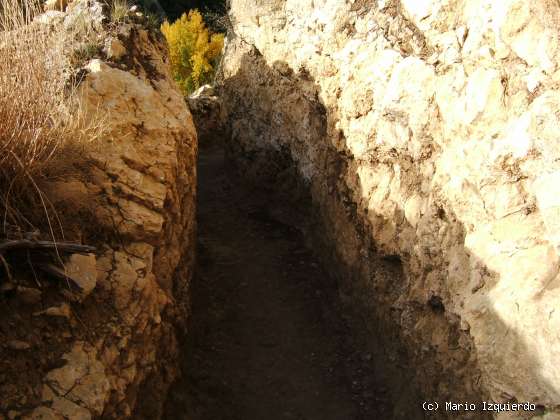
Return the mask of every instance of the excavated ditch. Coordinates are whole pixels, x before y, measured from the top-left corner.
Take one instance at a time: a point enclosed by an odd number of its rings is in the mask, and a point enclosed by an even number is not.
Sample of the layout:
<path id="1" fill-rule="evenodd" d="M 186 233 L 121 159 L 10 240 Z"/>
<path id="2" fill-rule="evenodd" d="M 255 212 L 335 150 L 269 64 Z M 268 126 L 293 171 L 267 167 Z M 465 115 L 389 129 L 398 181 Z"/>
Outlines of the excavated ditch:
<path id="1" fill-rule="evenodd" d="M 324 419 L 423 418 L 416 395 L 403 391 L 397 400 L 392 390 L 406 387 L 406 377 L 397 373 L 368 342 L 365 326 L 343 308 L 334 274 L 323 267 L 312 251 L 304 220 L 305 206 L 286 205 L 276 196 L 250 186 L 234 176 L 224 163 L 224 153 L 218 146 L 200 150 L 199 165 L 198 216 L 198 265 L 192 287 L 192 314 L 183 345 L 182 379 L 172 389 L 167 403 L 166 418 L 197 420 Z M 402 275 L 396 270 L 387 275 Z"/>

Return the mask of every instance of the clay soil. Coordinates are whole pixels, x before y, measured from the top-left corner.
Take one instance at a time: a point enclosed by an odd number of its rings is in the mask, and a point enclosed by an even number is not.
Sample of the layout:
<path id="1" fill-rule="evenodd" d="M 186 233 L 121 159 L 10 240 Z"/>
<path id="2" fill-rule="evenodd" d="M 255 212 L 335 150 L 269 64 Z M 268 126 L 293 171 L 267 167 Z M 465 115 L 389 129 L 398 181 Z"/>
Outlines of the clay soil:
<path id="1" fill-rule="evenodd" d="M 192 286 L 192 313 L 184 345 L 183 377 L 173 388 L 166 406 L 166 419 L 211 420 L 264 420 L 287 419 L 348 420 L 393 418 L 393 407 L 386 388 L 375 372 L 375 356 L 367 352 L 353 335 L 351 322 L 343 317 L 336 284 L 306 245 L 301 231 L 272 217 L 272 198 L 248 187 L 224 169 L 223 153 L 217 147 L 201 151 L 199 162 L 198 257 L 197 274 Z"/>

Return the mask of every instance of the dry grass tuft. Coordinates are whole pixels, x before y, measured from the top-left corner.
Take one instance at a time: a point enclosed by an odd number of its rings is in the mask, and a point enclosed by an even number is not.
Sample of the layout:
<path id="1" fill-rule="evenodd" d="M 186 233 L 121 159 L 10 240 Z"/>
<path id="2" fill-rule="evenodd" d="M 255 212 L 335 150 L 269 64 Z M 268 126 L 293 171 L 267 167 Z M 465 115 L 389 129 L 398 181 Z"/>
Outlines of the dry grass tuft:
<path id="1" fill-rule="evenodd" d="M 9 31 L 18 29 L 30 24 L 33 18 L 42 12 L 42 5 L 41 1 L 35 0 L 22 1 L 14 0 L 2 0 L 0 3 L 0 30 L 5 31 Z"/>
<path id="2" fill-rule="evenodd" d="M 127 18 L 131 7 L 131 3 L 127 0 L 112 0 L 110 8 L 110 17 L 111 21 L 116 23 L 125 21 Z"/>
<path id="3" fill-rule="evenodd" d="M 71 166 L 81 153 L 76 151 L 101 134 L 102 124 L 84 114 L 76 105 L 77 86 L 70 80 L 75 80 L 70 60 L 66 52 L 68 35 L 63 28 L 58 29 L 32 22 L 33 17 L 41 12 L 41 2 L 36 0 L 0 0 L 0 218 L 0 238 L 9 236 L 8 227 L 18 226 L 25 231 L 36 230 L 48 231 L 52 237 L 59 237 L 53 226 L 56 215 L 46 196 L 41 191 L 40 184 L 53 168 Z"/>

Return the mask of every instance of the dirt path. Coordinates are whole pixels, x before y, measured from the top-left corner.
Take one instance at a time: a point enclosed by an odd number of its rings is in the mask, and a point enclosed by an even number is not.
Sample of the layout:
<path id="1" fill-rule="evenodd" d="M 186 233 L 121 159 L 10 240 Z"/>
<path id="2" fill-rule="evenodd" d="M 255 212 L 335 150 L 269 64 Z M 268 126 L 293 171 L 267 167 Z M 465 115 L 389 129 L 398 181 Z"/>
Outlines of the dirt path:
<path id="1" fill-rule="evenodd" d="M 167 419 L 210 420 L 273 420 L 277 419 L 342 420 L 390 418 L 391 408 L 382 383 L 377 383 L 370 369 L 373 363 L 371 355 L 357 350 L 339 310 L 335 285 L 305 245 L 301 233 L 268 217 L 267 198 L 243 188 L 239 182 L 228 179 L 223 168 L 223 156 L 219 149 L 201 151 L 199 166 L 199 259 L 197 276 L 193 283 L 191 326 L 185 346 L 184 378 L 172 391 L 167 408 Z"/>

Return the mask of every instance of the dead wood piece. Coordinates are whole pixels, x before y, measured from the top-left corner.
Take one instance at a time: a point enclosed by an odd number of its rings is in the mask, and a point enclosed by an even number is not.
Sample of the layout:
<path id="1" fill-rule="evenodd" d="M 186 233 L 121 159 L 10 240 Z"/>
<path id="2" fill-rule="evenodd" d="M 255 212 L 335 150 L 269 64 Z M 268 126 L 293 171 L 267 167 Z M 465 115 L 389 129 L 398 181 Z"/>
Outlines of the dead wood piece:
<path id="1" fill-rule="evenodd" d="M 43 263 L 38 265 L 39 268 L 45 272 L 50 274 L 56 277 L 66 281 L 74 288 L 79 292 L 83 292 L 83 288 L 71 277 L 67 273 L 64 269 L 52 264 L 47 263 Z"/>
<path id="2" fill-rule="evenodd" d="M 9 251 L 20 249 L 56 250 L 58 250 L 58 252 L 71 253 L 87 254 L 95 252 L 96 248 L 92 246 L 66 242 L 40 241 L 36 240 L 22 239 L 20 240 L 8 240 L 0 241 L 0 254 Z"/>

